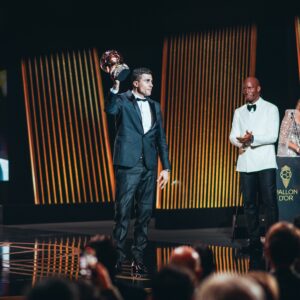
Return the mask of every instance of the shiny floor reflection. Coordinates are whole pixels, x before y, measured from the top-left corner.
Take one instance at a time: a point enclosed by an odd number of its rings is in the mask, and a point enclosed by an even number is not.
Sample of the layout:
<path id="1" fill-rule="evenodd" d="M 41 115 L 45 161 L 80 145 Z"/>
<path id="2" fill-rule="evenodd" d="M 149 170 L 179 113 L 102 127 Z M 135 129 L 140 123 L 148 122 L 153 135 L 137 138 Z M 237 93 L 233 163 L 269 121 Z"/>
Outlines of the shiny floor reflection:
<path id="1" fill-rule="evenodd" d="M 17 228 L 9 228 L 3 227 L 1 232 L 0 255 L 1 276 L 0 285 L 0 296 L 14 296 L 23 295 L 26 287 L 33 285 L 41 279 L 58 275 L 66 277 L 72 280 L 77 280 L 80 276 L 79 267 L 80 255 L 80 251 L 90 238 L 90 234 L 74 234 L 66 232 L 36 230 Z M 145 257 L 147 266 L 149 266 L 150 275 L 145 277 L 136 277 L 131 275 L 130 260 L 125 263 L 122 273 L 117 276 L 117 280 L 123 280 L 145 288 L 151 288 L 151 283 L 150 278 L 153 273 L 158 270 L 164 265 L 168 263 L 171 252 L 176 246 L 184 244 L 182 242 L 174 241 L 163 242 L 151 240 L 147 248 Z M 209 246 L 213 251 L 217 272 L 236 272 L 242 274 L 246 273 L 251 269 L 264 269 L 264 263 L 261 256 L 255 257 L 250 257 L 246 255 L 240 255 L 238 248 L 236 244 L 228 245 L 223 245 L 216 239 L 214 244 Z M 128 241 L 128 250 L 131 244 L 130 238 Z M 202 240 L 200 236 L 197 240 Z M 194 243 L 186 243 L 190 245 Z"/>

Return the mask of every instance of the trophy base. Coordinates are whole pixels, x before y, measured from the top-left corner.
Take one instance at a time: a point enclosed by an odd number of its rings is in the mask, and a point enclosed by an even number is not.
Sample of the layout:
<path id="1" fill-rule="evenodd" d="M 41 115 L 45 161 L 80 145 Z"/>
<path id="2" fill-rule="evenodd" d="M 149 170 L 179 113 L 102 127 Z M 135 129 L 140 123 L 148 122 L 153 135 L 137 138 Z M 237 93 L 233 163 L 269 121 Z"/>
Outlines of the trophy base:
<path id="1" fill-rule="evenodd" d="M 130 72 L 130 71 L 129 69 L 125 69 L 121 71 L 116 78 L 116 80 L 123 81 L 127 78 Z"/>

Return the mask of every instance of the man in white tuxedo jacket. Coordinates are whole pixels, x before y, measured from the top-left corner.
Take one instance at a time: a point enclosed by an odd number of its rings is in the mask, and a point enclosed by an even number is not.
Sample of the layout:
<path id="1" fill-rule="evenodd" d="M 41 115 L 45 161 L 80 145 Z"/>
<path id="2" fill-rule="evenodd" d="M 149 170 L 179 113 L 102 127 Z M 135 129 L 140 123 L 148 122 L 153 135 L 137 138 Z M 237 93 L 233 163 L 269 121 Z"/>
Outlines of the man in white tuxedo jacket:
<path id="1" fill-rule="evenodd" d="M 276 173 L 277 165 L 274 145 L 278 138 L 279 124 L 279 114 L 277 106 L 260 98 L 261 85 L 256 77 L 247 77 L 243 84 L 243 93 L 245 98 L 246 104 L 236 109 L 234 114 L 230 136 L 230 142 L 240 149 L 236 169 L 240 174 L 241 189 L 244 203 L 244 210 L 249 238 L 248 250 L 252 250 L 261 249 L 259 221 L 259 207 L 257 203 L 257 196 L 260 192 L 260 199 L 263 201 L 265 210 L 266 230 L 274 223 L 278 221 L 278 209 L 276 191 Z"/>

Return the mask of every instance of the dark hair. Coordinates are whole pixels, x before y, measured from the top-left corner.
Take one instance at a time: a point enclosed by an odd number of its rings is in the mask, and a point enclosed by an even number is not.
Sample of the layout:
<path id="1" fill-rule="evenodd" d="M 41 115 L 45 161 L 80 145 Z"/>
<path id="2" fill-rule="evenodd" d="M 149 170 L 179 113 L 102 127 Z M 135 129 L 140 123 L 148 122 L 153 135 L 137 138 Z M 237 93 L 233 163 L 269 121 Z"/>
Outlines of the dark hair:
<path id="1" fill-rule="evenodd" d="M 145 74 L 152 75 L 152 71 L 151 70 L 147 68 L 141 67 L 142 68 L 137 68 L 132 71 L 131 78 L 131 83 L 135 82 L 133 81 L 138 81 L 143 74 Z"/>
<path id="2" fill-rule="evenodd" d="M 296 227 L 290 223 L 284 222 L 279 222 L 274 224 L 267 233 L 266 237 L 266 241 L 265 243 L 269 251 L 269 255 L 275 266 L 286 265 L 291 265 L 297 257 L 300 250 L 300 242 L 299 233 Z"/>
<path id="3" fill-rule="evenodd" d="M 41 300 L 39 299 L 48 300 L 78 300 L 79 298 L 77 286 L 72 282 L 66 279 L 60 278 L 48 278 L 38 283 L 26 293 L 26 300 Z"/>
<path id="4" fill-rule="evenodd" d="M 161 269 L 155 276 L 153 280 L 152 289 L 153 300 L 163 300 L 167 299 L 178 300 L 188 300 L 192 299 L 192 296 L 194 292 L 194 284 L 193 280 L 194 278 L 192 274 L 188 269 L 182 268 L 175 266 L 166 266 Z"/>

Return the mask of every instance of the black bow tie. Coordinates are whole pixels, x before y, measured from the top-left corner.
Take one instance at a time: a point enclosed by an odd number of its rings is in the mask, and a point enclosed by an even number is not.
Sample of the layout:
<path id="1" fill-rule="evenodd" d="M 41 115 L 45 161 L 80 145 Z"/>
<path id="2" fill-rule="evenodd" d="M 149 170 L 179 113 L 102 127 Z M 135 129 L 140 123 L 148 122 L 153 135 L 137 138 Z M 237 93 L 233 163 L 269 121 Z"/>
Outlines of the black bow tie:
<path id="1" fill-rule="evenodd" d="M 139 98 L 134 99 L 137 101 L 141 101 L 145 102 L 149 100 L 146 98 L 143 99 Z"/>
<path id="2" fill-rule="evenodd" d="M 256 104 L 251 105 L 250 103 L 249 105 L 248 103 L 247 108 L 250 113 L 252 109 L 255 113 L 256 109 Z"/>

